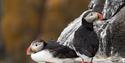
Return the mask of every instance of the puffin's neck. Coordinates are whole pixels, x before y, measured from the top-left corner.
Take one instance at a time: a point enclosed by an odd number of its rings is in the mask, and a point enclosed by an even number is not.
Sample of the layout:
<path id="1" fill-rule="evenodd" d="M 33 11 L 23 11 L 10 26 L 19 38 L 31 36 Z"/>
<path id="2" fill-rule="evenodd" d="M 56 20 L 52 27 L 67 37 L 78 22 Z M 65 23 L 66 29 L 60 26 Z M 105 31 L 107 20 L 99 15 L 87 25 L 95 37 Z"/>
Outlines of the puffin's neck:
<path id="1" fill-rule="evenodd" d="M 48 43 L 44 42 L 43 43 L 43 47 L 40 51 L 43 50 L 44 50 Z M 38 51 L 38 52 L 39 52 L 39 51 Z"/>

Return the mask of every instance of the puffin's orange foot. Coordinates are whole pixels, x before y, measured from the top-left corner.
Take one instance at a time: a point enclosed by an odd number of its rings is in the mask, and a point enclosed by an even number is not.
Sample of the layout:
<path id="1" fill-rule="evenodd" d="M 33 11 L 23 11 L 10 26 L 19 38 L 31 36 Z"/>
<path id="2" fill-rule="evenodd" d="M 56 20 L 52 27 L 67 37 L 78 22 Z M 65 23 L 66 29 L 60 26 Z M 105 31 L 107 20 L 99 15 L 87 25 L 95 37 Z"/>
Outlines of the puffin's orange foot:
<path id="1" fill-rule="evenodd" d="M 79 62 L 82 63 L 86 63 L 83 61 Z"/>
<path id="2" fill-rule="evenodd" d="M 86 62 L 82 61 L 79 63 L 93 63 L 91 62 Z"/>

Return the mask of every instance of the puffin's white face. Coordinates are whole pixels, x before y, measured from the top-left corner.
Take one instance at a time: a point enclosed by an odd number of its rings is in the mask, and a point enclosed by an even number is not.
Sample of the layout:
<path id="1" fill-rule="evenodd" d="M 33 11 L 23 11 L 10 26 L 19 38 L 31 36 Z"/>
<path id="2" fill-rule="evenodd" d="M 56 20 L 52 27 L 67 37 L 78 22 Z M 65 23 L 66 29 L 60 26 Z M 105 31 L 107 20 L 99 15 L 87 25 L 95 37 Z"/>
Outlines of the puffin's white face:
<path id="1" fill-rule="evenodd" d="M 90 23 L 93 23 L 95 20 L 102 19 L 102 15 L 96 12 L 90 12 L 85 18 L 86 21 Z"/>
<path id="2" fill-rule="evenodd" d="M 44 46 L 44 42 L 33 41 L 29 47 L 28 47 L 27 51 L 27 55 L 31 55 L 33 53 L 40 51 Z"/>
<path id="3" fill-rule="evenodd" d="M 38 52 L 39 51 L 44 47 L 44 43 L 42 42 L 32 42 L 30 47 L 33 52 Z"/>

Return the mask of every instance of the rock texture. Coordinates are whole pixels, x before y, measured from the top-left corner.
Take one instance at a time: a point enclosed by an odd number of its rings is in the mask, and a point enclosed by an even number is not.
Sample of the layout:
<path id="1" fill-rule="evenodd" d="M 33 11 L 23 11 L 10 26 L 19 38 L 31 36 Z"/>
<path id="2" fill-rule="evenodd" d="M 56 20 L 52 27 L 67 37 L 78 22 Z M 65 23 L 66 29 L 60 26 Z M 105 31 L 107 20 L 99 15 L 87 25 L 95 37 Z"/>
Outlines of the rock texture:
<path id="1" fill-rule="evenodd" d="M 122 56 L 120 57 L 125 57 L 125 7 L 123 7 L 111 20 L 112 23 L 111 24 L 109 28 L 110 32 L 109 30 L 110 34 L 110 39 L 108 40 L 111 40 L 111 45 L 113 53 L 113 54 L 118 53 L 118 55 Z"/>

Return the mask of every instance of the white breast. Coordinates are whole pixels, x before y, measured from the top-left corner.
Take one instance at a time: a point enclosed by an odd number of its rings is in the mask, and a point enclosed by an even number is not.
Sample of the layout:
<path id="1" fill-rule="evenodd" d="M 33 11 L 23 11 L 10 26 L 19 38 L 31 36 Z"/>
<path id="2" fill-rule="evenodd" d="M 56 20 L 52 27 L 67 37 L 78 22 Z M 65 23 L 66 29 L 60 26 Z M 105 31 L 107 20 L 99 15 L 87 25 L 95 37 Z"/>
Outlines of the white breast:
<path id="1" fill-rule="evenodd" d="M 51 54 L 48 50 L 44 50 L 33 54 L 31 54 L 32 61 L 33 59 L 34 61 L 39 63 L 46 62 L 61 63 L 62 63 L 62 60 L 58 59 L 59 58 L 54 58 L 52 54 L 52 52 Z"/>

